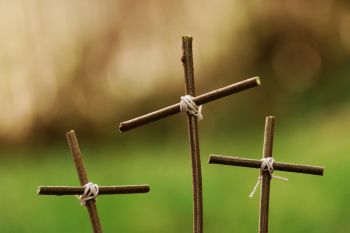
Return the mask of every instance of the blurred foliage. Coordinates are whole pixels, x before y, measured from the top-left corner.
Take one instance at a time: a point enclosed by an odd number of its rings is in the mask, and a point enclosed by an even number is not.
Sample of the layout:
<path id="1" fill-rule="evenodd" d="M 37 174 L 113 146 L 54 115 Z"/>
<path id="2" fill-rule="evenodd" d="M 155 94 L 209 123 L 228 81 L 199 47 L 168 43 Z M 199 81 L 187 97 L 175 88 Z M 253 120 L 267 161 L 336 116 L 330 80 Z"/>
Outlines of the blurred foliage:
<path id="1" fill-rule="evenodd" d="M 181 52 L 181 35 L 190 34 L 194 36 L 194 53 L 197 93 L 202 93 L 249 77 L 258 75 L 262 77 L 263 85 L 259 90 L 251 90 L 244 98 L 232 97 L 220 104 L 227 110 L 216 113 L 228 116 L 236 115 L 239 120 L 248 122 L 247 115 L 277 114 L 290 118 L 329 106 L 348 102 L 349 92 L 345 89 L 348 84 L 350 45 L 350 7 L 348 1 L 324 0 L 299 1 L 275 0 L 264 2 L 259 0 L 249 1 L 155 1 L 117 1 L 105 0 L 101 2 L 87 1 L 18 1 L 1 1 L 0 16 L 1 31 L 0 48 L 2 55 L 0 62 L 0 84 L 2 113 L 0 117 L 0 137 L 3 142 L 24 142 L 34 139 L 41 142 L 45 139 L 52 141 L 70 128 L 78 129 L 103 138 L 117 122 L 176 102 L 183 93 L 183 71 L 179 60 Z M 173 124 L 156 126 L 162 130 L 173 130 Z M 218 124 L 216 118 L 207 118 L 208 124 Z"/>
<path id="2" fill-rule="evenodd" d="M 167 143 L 144 144 L 137 142 L 118 147 L 114 145 L 103 145 L 98 146 L 83 142 L 80 143 L 90 179 L 101 185 L 151 184 L 151 191 L 147 194 L 104 196 L 99 197 L 97 203 L 101 219 L 105 232 L 188 232 L 192 229 L 192 217 L 190 160 L 185 138 L 180 138 L 175 142 L 170 139 Z M 315 122 L 314 118 L 306 119 L 304 125 L 277 122 L 274 152 L 275 158 L 280 161 L 318 165 L 326 165 L 325 177 L 321 177 L 299 174 L 276 172 L 289 179 L 288 183 L 273 179 L 271 189 L 270 232 L 326 233 L 333 232 L 342 233 L 349 232 L 350 226 L 346 220 L 350 213 L 346 203 L 349 195 L 348 182 L 349 172 L 348 165 L 349 159 L 347 155 L 350 148 L 347 137 L 347 132 L 350 128 L 350 123 L 324 117 Z M 14 233 L 21 232 L 91 232 L 90 225 L 86 210 L 80 206 L 79 202 L 75 197 L 37 196 L 34 188 L 40 185 L 78 185 L 78 180 L 68 147 L 62 143 L 58 145 L 43 147 L 34 151 L 21 152 L 11 160 L 3 160 L 0 164 L 0 181 L 4 189 L 1 194 L 2 204 L 0 210 L 0 231 Z M 205 232 L 215 232 L 226 233 L 234 231 L 245 233 L 257 231 L 258 217 L 258 195 L 251 199 L 247 198 L 256 182 L 258 170 L 254 169 L 214 165 L 210 165 L 205 162 L 210 153 L 241 156 L 252 158 L 259 158 L 262 150 L 264 120 L 259 123 L 260 132 L 243 136 L 237 131 L 228 137 L 219 137 L 220 140 L 212 140 L 215 136 L 203 138 L 201 143 L 204 193 Z M 345 116 L 336 119 L 349 118 L 350 112 L 347 108 L 337 114 Z M 34 155 L 40 159 L 32 159 Z"/>

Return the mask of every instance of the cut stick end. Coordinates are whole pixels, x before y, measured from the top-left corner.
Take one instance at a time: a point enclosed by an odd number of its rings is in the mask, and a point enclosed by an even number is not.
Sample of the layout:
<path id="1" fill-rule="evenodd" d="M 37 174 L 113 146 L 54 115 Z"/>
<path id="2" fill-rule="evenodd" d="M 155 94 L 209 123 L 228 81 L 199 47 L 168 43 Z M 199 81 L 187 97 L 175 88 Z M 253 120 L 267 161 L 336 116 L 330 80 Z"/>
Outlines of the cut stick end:
<path id="1" fill-rule="evenodd" d="M 210 154 L 212 155 L 209 155 L 208 164 L 211 164 L 212 163 L 212 159 L 214 155 Z"/>
<path id="2" fill-rule="evenodd" d="M 73 130 L 71 130 L 67 132 L 66 135 L 67 136 L 76 134 L 75 133 L 75 131 Z"/>
<path id="3" fill-rule="evenodd" d="M 125 131 L 125 127 L 123 123 L 122 121 L 121 124 L 120 122 L 118 128 L 120 133 L 126 132 Z"/>
<path id="4" fill-rule="evenodd" d="M 322 169 L 319 174 L 321 175 L 319 176 L 324 176 L 324 172 L 325 168 L 324 167 L 320 168 Z"/>
<path id="5" fill-rule="evenodd" d="M 258 77 L 255 77 L 256 82 L 259 87 L 261 84 L 261 82 L 260 77 L 256 76 Z"/>
<path id="6" fill-rule="evenodd" d="M 41 194 L 41 190 L 42 186 L 39 186 L 37 189 L 37 194 L 40 195 Z"/>
<path id="7" fill-rule="evenodd" d="M 188 39 L 192 40 L 193 38 L 193 37 L 189 35 L 186 35 L 182 36 L 182 38 L 183 40 Z"/>

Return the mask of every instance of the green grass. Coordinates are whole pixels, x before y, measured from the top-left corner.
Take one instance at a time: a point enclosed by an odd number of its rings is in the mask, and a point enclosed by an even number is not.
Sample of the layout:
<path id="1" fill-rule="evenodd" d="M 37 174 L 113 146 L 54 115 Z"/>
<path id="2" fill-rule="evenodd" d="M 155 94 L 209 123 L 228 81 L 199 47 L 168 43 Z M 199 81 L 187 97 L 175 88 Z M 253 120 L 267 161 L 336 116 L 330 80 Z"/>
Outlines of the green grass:
<path id="1" fill-rule="evenodd" d="M 349 200 L 350 194 L 349 182 L 350 172 L 350 146 L 348 133 L 350 129 L 350 111 L 340 110 L 330 115 L 315 115 L 306 119 L 288 123 L 278 118 L 274 151 L 274 158 L 279 161 L 319 165 L 324 165 L 326 169 L 324 177 L 278 172 L 279 175 L 290 178 L 288 182 L 272 180 L 270 215 L 270 232 L 299 233 L 344 233 L 350 231 L 350 204 Z M 177 138 L 177 142 L 170 138 L 168 143 L 161 143 L 161 145 L 133 143 L 122 145 L 91 145 L 80 142 L 91 181 L 101 185 L 150 184 L 152 191 L 148 194 L 108 196 L 100 196 L 97 201 L 100 217 L 105 232 L 119 232 L 132 233 L 137 232 L 168 233 L 191 232 L 192 226 L 191 176 L 187 140 Z M 79 205 L 79 201 L 74 197 L 36 196 L 36 188 L 40 185 L 77 185 L 78 181 L 68 149 L 63 143 L 58 146 L 46 147 L 33 151 L 1 156 L 0 171 L 1 196 L 0 215 L 0 232 L 12 233 L 41 232 L 61 233 L 92 232 L 86 210 Z M 216 135 L 201 136 L 201 141 L 204 199 L 204 212 L 205 232 L 220 233 L 238 232 L 243 233 L 257 232 L 258 206 L 258 194 L 252 199 L 247 198 L 257 179 L 258 170 L 206 164 L 208 155 L 212 153 L 259 158 L 262 150 L 262 123 L 260 128 L 243 135 L 236 133 L 230 135 L 217 129 Z"/>

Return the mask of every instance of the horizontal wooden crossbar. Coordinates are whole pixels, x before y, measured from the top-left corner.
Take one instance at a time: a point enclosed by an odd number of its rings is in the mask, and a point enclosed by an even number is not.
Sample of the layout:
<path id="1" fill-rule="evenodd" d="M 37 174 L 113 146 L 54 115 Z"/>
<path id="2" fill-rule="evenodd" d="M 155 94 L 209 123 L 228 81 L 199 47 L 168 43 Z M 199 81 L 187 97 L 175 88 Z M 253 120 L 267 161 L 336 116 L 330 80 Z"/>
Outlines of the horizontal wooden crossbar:
<path id="1" fill-rule="evenodd" d="M 193 100 L 197 105 L 201 105 L 215 100 L 229 95 L 249 89 L 260 85 L 260 81 L 259 77 L 252 77 L 254 78 L 247 79 L 240 82 L 235 83 L 219 89 L 203 94 L 193 98 Z M 180 112 L 180 104 L 178 103 L 164 108 L 127 121 L 121 122 L 119 125 L 119 130 L 122 132 L 127 131 L 132 129 L 149 123 L 172 115 Z"/>
<path id="2" fill-rule="evenodd" d="M 210 155 L 208 163 L 213 164 L 229 165 L 233 166 L 237 166 L 255 168 L 260 168 L 262 164 L 262 160 L 257 160 L 244 158 L 227 156 L 217 155 Z M 324 167 L 317 166 L 313 166 L 297 164 L 288 163 L 274 162 L 273 166 L 275 171 L 276 170 L 290 172 L 302 173 L 306 174 L 317 175 L 323 176 L 324 172 Z"/>
<path id="3" fill-rule="evenodd" d="M 82 195 L 85 189 L 85 187 L 79 186 L 39 186 L 37 193 L 40 195 L 59 195 L 57 196 L 66 195 Z M 99 194 L 128 194 L 143 193 L 147 193 L 151 190 L 150 189 L 149 185 L 130 185 L 126 186 L 99 186 Z"/>

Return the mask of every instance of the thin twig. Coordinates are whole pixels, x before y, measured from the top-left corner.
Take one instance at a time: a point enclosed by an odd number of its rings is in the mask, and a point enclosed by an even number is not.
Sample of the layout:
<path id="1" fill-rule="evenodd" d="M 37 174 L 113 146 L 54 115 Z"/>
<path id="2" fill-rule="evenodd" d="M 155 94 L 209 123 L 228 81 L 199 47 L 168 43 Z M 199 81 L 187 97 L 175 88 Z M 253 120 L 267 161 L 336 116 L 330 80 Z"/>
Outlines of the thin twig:
<path id="1" fill-rule="evenodd" d="M 217 155 L 210 155 L 208 163 L 213 164 L 229 165 L 233 166 L 237 166 L 253 168 L 260 168 L 262 164 L 262 161 L 260 160 L 236 157 Z M 274 170 L 289 172 L 303 173 L 305 174 L 318 175 L 322 176 L 324 173 L 324 167 L 316 166 L 305 165 L 289 163 L 276 162 L 276 160 L 273 164 Z"/>
<path id="2" fill-rule="evenodd" d="M 260 86 L 260 81 L 259 77 L 252 77 L 254 78 L 247 79 L 240 82 L 235 83 L 219 89 L 203 94 L 193 98 L 193 100 L 198 106 L 221 98 L 236 93 L 255 87 Z M 133 129 L 160 119 L 176 114 L 180 112 L 180 103 L 175 104 L 161 109 L 144 115 L 127 121 L 121 122 L 119 125 L 119 131 L 124 132 Z"/>
<path id="3" fill-rule="evenodd" d="M 89 182 L 86 171 L 81 154 L 79 146 L 74 130 L 69 131 L 65 134 L 71 151 L 76 168 L 79 178 L 81 186 L 85 185 Z M 91 199 L 86 201 L 86 205 L 85 206 L 87 207 L 91 223 L 93 227 L 93 232 L 96 233 L 102 233 L 102 229 L 99 218 L 96 206 L 95 200 Z"/>
<path id="4" fill-rule="evenodd" d="M 193 182 L 193 233 L 203 233 L 203 212 L 202 189 L 201 164 L 200 157 L 199 141 L 198 132 L 197 117 L 196 117 L 187 113 L 188 130 L 191 149 L 192 170 Z M 182 36 L 182 47 L 183 53 L 181 61 L 183 62 L 185 80 L 186 94 L 187 95 L 195 96 L 195 90 L 194 71 L 193 66 L 192 43 L 192 37 L 186 36 Z"/>
<path id="5" fill-rule="evenodd" d="M 262 172 L 260 203 L 259 224 L 259 228 L 258 232 L 261 233 L 268 233 L 268 222 L 269 214 L 270 186 L 271 176 L 269 172 L 267 171 L 260 171 Z M 275 121 L 275 117 L 269 116 L 270 117 L 266 117 L 265 124 L 264 139 L 263 154 L 263 158 L 273 157 L 272 156 L 273 145 L 274 131 Z"/>
<path id="6" fill-rule="evenodd" d="M 127 186 L 99 186 L 99 195 L 107 194 L 128 194 L 147 193 L 151 190 L 150 189 L 149 185 L 129 185 Z M 82 195 L 85 189 L 85 187 L 79 186 L 39 186 L 37 193 L 40 195 L 59 195 L 57 196 L 66 195 Z"/>

